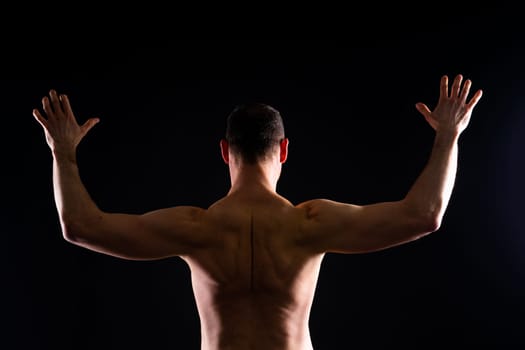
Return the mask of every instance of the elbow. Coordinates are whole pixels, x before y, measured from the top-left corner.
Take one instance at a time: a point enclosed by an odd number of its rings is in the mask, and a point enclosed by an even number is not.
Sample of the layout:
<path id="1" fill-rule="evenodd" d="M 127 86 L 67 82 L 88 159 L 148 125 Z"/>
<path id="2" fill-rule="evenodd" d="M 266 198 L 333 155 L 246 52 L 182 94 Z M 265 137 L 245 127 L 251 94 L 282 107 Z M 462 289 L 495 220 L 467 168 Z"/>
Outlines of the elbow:
<path id="1" fill-rule="evenodd" d="M 430 219 L 428 224 L 428 228 L 427 228 L 430 233 L 433 232 L 437 231 L 440 229 L 441 225 L 441 219 L 437 218 L 432 218 L 434 219 Z"/>
<path id="2" fill-rule="evenodd" d="M 439 208 L 428 208 L 422 209 L 417 205 L 410 202 L 406 202 L 407 206 L 407 212 L 409 216 L 410 216 L 414 226 L 414 229 L 424 235 L 434 232 L 440 229 L 442 221 L 443 213 Z"/>
<path id="3" fill-rule="evenodd" d="M 438 218 L 428 217 L 419 217 L 418 219 L 414 218 L 413 222 L 412 235 L 412 240 L 416 240 L 424 237 L 430 234 L 439 230 L 441 223 Z"/>
<path id="4" fill-rule="evenodd" d="M 61 218 L 62 235 L 65 240 L 71 243 L 79 245 L 83 245 L 96 239 L 96 232 L 100 231 L 103 218 L 103 213 L 100 212 L 96 213 L 92 213 L 80 216 L 72 215 L 63 215 Z"/>
<path id="5" fill-rule="evenodd" d="M 67 241 L 67 242 L 74 243 L 78 242 L 80 236 L 78 230 L 75 226 L 76 225 L 68 224 L 64 224 L 64 223 L 60 226 L 62 226 L 62 233 L 63 239 Z"/>
<path id="6" fill-rule="evenodd" d="M 421 224 L 422 230 L 426 233 L 431 233 L 439 230 L 440 229 L 442 220 L 440 216 L 436 215 L 429 215 L 421 220 Z"/>
<path id="7" fill-rule="evenodd" d="M 62 234 L 63 238 L 68 242 L 75 244 L 79 244 L 79 242 L 86 240 L 85 234 L 86 230 L 84 226 L 80 222 L 73 220 L 62 220 L 61 222 Z"/>

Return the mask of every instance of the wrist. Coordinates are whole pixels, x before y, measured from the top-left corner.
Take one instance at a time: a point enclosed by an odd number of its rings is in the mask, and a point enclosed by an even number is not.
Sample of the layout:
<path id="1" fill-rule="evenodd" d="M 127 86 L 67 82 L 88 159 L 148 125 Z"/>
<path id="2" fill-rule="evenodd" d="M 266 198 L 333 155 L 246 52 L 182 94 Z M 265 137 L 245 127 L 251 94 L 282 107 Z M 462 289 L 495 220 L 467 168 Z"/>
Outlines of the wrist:
<path id="1" fill-rule="evenodd" d="M 457 143 L 459 138 L 460 133 L 456 131 L 449 130 L 445 131 L 446 130 L 440 130 L 436 131 L 436 136 L 434 140 L 435 145 L 440 146 L 449 146 Z"/>
<path id="2" fill-rule="evenodd" d="M 436 132 L 436 141 L 442 143 L 452 143 L 457 142 L 458 138 L 459 140 L 460 132 L 457 130 L 453 130 L 437 129 Z"/>
<path id="3" fill-rule="evenodd" d="M 76 163 L 76 153 L 75 149 L 67 149 L 69 150 L 61 149 L 52 149 L 52 154 L 55 160 L 60 161 L 71 162 Z"/>

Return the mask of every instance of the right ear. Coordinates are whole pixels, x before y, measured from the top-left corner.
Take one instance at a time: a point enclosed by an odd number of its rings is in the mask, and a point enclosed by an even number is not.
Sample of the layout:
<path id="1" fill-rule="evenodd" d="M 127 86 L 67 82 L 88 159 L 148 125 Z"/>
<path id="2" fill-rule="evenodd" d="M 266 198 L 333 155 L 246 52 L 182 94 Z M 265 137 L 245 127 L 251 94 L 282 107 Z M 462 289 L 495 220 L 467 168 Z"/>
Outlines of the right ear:
<path id="1" fill-rule="evenodd" d="M 220 144 L 221 154 L 223 159 L 226 164 L 229 164 L 229 147 L 228 143 L 225 139 L 221 139 Z"/>

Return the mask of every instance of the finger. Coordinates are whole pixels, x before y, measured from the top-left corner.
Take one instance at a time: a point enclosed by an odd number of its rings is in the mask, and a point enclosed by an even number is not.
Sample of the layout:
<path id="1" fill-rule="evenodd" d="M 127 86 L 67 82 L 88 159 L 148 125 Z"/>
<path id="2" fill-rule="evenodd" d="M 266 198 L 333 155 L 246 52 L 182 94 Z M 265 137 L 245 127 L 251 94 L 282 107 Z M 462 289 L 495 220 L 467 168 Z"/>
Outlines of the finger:
<path id="1" fill-rule="evenodd" d="M 42 98 L 42 104 L 44 112 L 45 112 L 49 119 L 55 118 L 55 114 L 51 106 L 51 104 L 49 99 L 50 98 L 46 96 Z"/>
<path id="2" fill-rule="evenodd" d="M 59 99 L 57 93 L 53 88 L 49 93 L 51 101 L 52 106 L 55 112 L 55 114 L 59 115 L 63 112 L 61 107 Z"/>
<path id="3" fill-rule="evenodd" d="M 85 122 L 81 127 L 82 133 L 83 136 L 87 134 L 93 126 L 94 126 L 100 121 L 99 118 L 91 118 Z"/>
<path id="4" fill-rule="evenodd" d="M 63 109 L 67 117 L 70 117 L 74 119 L 74 115 L 72 109 L 67 95 L 63 94 L 62 93 L 59 97 L 60 100 L 62 104 Z"/>
<path id="5" fill-rule="evenodd" d="M 482 96 L 483 92 L 481 89 L 477 91 L 476 92 L 467 105 L 468 110 L 469 109 L 473 109 L 476 105 Z"/>
<path id="6" fill-rule="evenodd" d="M 37 109 L 33 109 L 33 115 L 35 119 L 39 122 L 41 126 L 47 130 L 48 126 L 47 122 L 40 113 Z"/>
<path id="7" fill-rule="evenodd" d="M 443 98 L 448 98 L 448 77 L 449 76 L 446 75 L 442 76 L 440 84 L 440 99 Z"/>
<path id="8" fill-rule="evenodd" d="M 461 90 L 460 99 L 463 102 L 465 102 L 470 90 L 471 85 L 472 83 L 470 79 L 466 80 L 463 86 L 463 89 Z"/>
<path id="9" fill-rule="evenodd" d="M 463 78 L 461 74 L 459 74 L 455 77 L 451 91 L 450 97 L 458 97 L 459 95 L 461 84 Z"/>

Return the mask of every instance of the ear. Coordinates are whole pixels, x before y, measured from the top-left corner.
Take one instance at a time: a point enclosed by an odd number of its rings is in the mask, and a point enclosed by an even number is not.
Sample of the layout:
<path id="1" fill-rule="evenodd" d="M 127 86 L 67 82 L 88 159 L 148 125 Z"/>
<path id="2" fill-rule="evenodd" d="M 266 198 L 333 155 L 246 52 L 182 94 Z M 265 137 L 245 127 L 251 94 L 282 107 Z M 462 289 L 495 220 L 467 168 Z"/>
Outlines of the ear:
<path id="1" fill-rule="evenodd" d="M 225 139 L 221 139 L 220 144 L 221 154 L 223 159 L 226 164 L 229 164 L 229 147 L 228 143 Z"/>
<path id="2" fill-rule="evenodd" d="M 288 138 L 284 138 L 284 139 L 280 141 L 280 160 L 281 164 L 286 162 L 288 154 L 288 150 L 289 140 Z"/>

